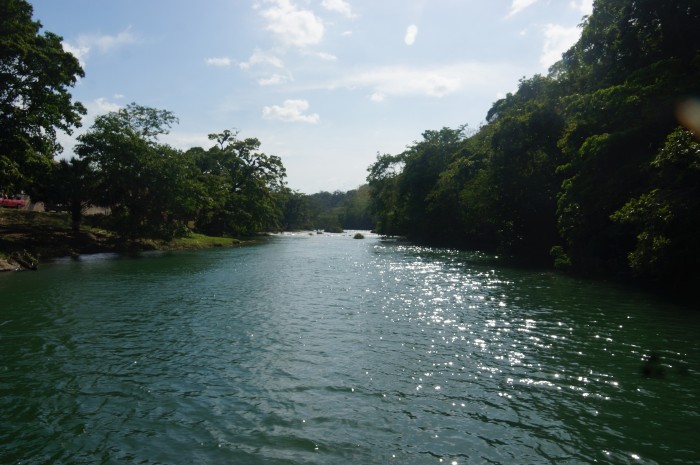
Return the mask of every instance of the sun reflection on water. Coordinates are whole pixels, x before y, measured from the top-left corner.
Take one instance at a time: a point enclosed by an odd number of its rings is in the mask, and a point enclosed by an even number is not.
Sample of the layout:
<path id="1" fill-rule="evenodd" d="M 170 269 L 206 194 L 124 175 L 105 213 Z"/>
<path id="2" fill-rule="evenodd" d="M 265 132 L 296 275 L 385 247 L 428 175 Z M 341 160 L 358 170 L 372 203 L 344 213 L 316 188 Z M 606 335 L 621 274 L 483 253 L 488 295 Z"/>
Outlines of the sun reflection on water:
<path id="1" fill-rule="evenodd" d="M 559 304 L 552 297 L 552 303 L 538 308 L 529 305 L 531 292 L 546 293 L 546 286 L 527 288 L 503 276 L 501 271 L 483 266 L 488 262 L 487 256 L 476 254 L 465 260 L 465 252 L 407 246 L 399 246 L 400 254 L 391 254 L 388 276 L 383 279 L 385 296 L 383 309 L 396 325 L 413 325 L 428 338 L 426 343 L 416 340 L 412 348 L 417 354 L 413 381 L 416 394 L 437 395 L 450 400 L 449 407 L 463 409 L 474 402 L 477 395 L 479 405 L 492 405 L 517 417 L 530 409 L 533 402 L 539 407 L 536 422 L 559 424 L 560 408 L 571 409 L 576 422 L 596 422 L 611 409 L 605 406 L 619 396 L 623 388 L 620 378 L 629 376 L 620 372 L 620 363 L 630 365 L 629 348 L 621 347 L 616 334 L 624 325 L 609 325 L 599 318 L 580 318 L 598 331 L 592 332 L 557 309 Z M 404 285 L 399 292 L 394 293 L 390 281 Z M 519 421 L 511 424 L 528 430 L 528 424 Z M 583 309 L 587 302 L 575 302 Z M 639 370 L 636 365 L 626 369 Z M 431 371 L 422 369 L 429 364 Z M 400 274 L 399 281 L 392 274 Z"/>

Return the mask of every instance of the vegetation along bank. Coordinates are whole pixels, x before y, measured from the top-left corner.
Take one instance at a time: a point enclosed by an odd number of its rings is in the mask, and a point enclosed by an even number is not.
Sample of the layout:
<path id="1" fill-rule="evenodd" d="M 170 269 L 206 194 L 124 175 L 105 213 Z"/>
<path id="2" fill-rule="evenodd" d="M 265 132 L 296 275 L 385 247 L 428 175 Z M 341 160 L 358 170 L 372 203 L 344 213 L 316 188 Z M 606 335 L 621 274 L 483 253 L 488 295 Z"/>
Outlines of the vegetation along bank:
<path id="1" fill-rule="evenodd" d="M 596 0 L 591 16 L 584 20 L 581 38 L 546 74 L 521 80 L 517 91 L 494 103 L 486 116 L 487 123 L 476 130 L 446 128 L 423 132 L 423 138 L 398 155 L 381 154 L 370 168 L 368 179 L 379 233 L 405 235 L 420 242 L 496 251 L 531 264 L 540 263 L 591 275 L 625 277 L 669 290 L 695 289 L 700 283 L 700 76 L 700 3 L 694 0 L 638 1 Z"/>

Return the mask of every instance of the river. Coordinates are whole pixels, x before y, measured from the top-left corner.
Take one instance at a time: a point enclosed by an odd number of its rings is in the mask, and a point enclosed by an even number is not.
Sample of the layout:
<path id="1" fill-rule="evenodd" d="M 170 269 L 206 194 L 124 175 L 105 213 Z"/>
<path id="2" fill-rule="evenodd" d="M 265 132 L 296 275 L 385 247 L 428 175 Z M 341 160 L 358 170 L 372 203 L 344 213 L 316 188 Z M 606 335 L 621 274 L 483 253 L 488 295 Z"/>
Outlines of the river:
<path id="1" fill-rule="evenodd" d="M 290 234 L 267 238 L 264 244 L 233 249 L 148 253 L 136 256 L 94 255 L 45 263 L 38 272 L 0 274 L 0 463 L 8 464 L 700 464 L 700 312 L 610 284 L 581 280 L 550 272 L 513 269 L 485 254 L 419 247 L 370 235 L 360 241 L 347 235 Z"/>

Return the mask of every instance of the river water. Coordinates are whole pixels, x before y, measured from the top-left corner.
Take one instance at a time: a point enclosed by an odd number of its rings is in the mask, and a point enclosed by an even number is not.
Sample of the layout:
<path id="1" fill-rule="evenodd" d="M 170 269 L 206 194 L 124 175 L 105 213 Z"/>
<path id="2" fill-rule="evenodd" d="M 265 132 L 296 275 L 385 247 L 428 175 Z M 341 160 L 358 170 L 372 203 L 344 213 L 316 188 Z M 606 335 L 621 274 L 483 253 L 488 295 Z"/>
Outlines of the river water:
<path id="1" fill-rule="evenodd" d="M 136 257 L 97 255 L 45 263 L 38 272 L 0 274 L 0 463 L 5 464 L 694 464 L 700 463 L 700 313 L 608 284 L 580 280 L 551 273 L 509 269 L 492 256 L 451 250 L 424 248 L 371 236 L 358 241 L 347 235 L 296 235 L 271 236 L 264 244 L 240 248 L 143 254 Z"/>

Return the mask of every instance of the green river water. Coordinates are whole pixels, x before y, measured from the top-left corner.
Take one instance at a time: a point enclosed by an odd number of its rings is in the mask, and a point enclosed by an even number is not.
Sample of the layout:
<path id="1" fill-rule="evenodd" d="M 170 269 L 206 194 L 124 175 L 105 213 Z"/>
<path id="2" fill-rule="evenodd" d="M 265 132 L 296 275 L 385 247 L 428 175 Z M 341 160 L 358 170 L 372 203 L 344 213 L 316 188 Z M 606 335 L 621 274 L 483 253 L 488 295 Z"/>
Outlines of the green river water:
<path id="1" fill-rule="evenodd" d="M 143 254 L 139 256 L 94 255 L 43 264 L 38 272 L 0 274 L 0 464 L 681 464 L 700 464 L 700 312 L 609 284 L 576 279 L 552 273 L 508 268 L 495 258 L 476 253 L 418 247 L 369 235 L 362 241 L 346 235 L 295 235 L 273 236 L 260 245 L 240 248 Z"/>

